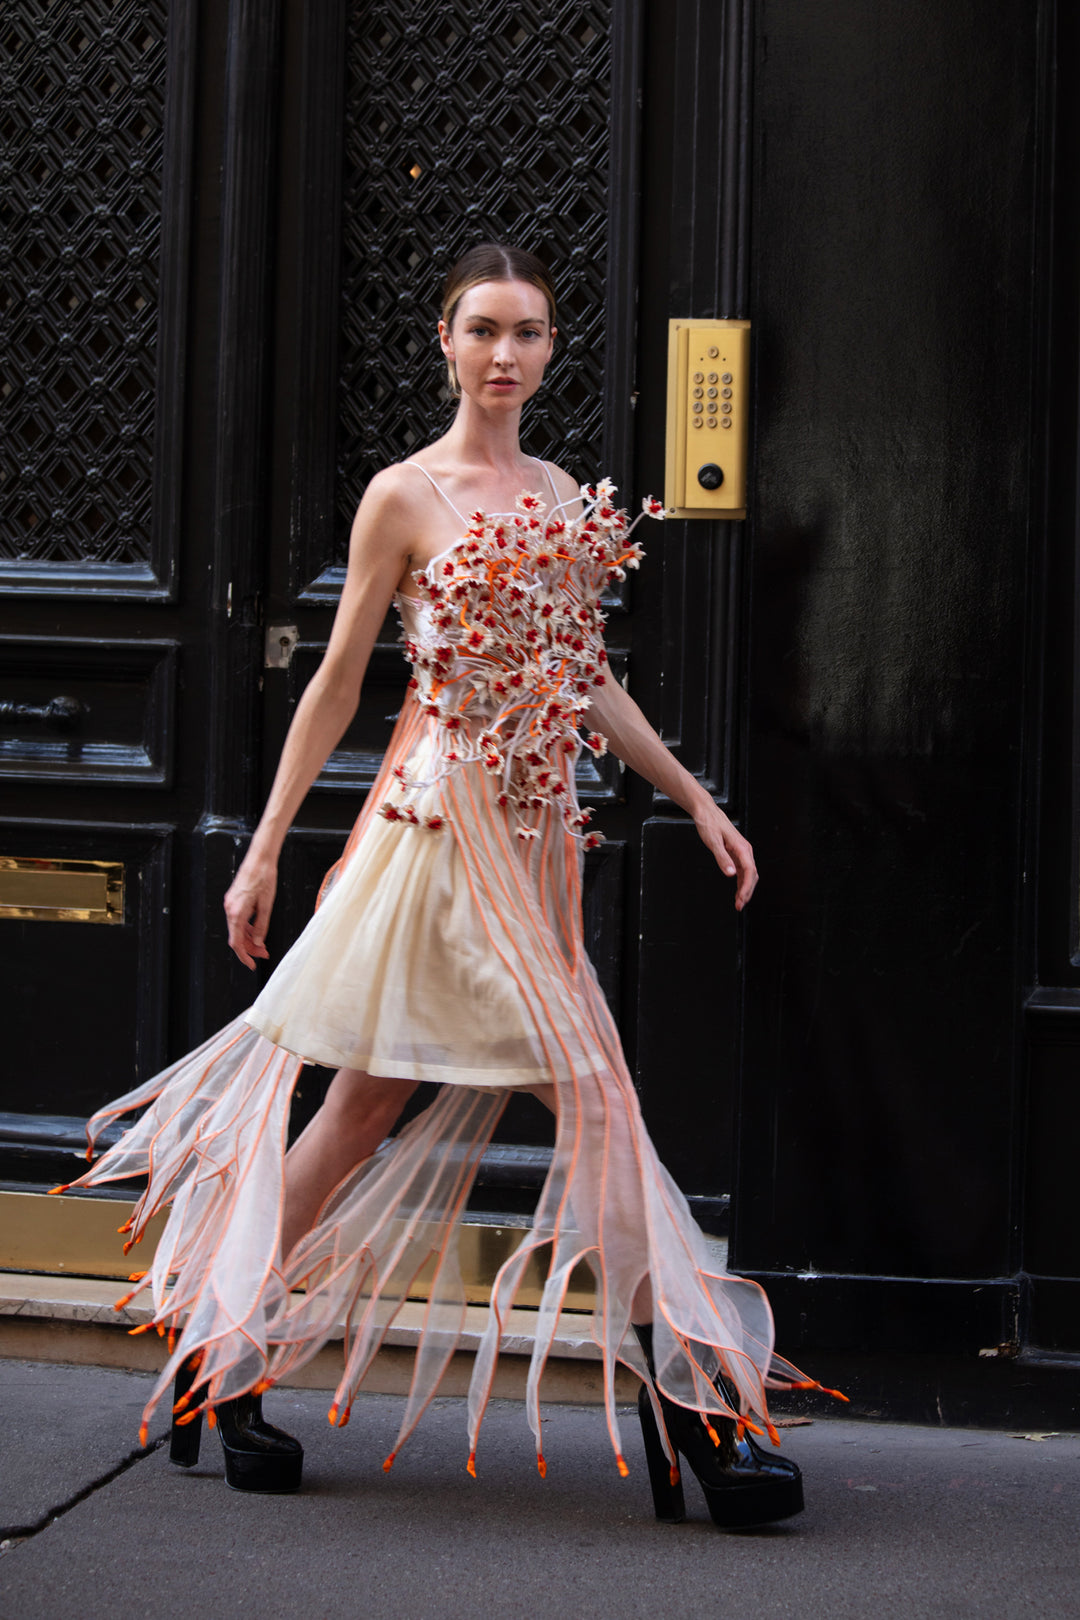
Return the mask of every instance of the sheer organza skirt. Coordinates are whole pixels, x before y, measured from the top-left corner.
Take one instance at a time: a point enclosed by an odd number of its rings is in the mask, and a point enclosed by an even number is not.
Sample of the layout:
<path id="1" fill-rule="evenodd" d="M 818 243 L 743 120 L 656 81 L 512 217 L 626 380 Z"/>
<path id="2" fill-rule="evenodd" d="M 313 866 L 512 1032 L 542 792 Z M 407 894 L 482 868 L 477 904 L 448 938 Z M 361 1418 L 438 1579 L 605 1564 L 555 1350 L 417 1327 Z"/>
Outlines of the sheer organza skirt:
<path id="1" fill-rule="evenodd" d="M 148 1183 L 131 1223 L 133 1243 L 158 1208 L 173 1206 L 151 1267 L 135 1284 L 152 1291 L 156 1320 L 173 1350 L 146 1407 L 150 1414 L 185 1356 L 202 1352 L 201 1393 L 211 1403 L 289 1378 L 328 1341 L 344 1334 L 345 1366 L 329 1415 L 342 1424 L 371 1362 L 425 1267 L 431 1276 L 398 1449 L 434 1395 L 463 1331 L 466 1307 L 457 1236 L 478 1165 L 513 1087 L 552 1081 L 558 1098 L 554 1154 L 531 1229 L 494 1279 L 488 1324 L 476 1357 L 467 1401 L 470 1468 L 510 1309 L 527 1266 L 538 1257 L 547 1276 L 536 1318 L 526 1404 L 542 1468 L 540 1383 L 572 1272 L 584 1261 L 597 1285 L 590 1329 L 602 1363 L 607 1426 L 620 1468 L 625 1468 L 615 1400 L 616 1363 L 647 1373 L 629 1322 L 651 1295 L 656 1384 L 672 1401 L 720 1416 L 756 1417 L 769 1429 L 766 1389 L 810 1384 L 774 1353 L 771 1311 L 760 1287 L 718 1270 L 685 1199 L 660 1163 L 645 1128 L 615 1027 L 582 944 L 578 845 L 552 816 L 533 840 L 515 837 L 485 772 L 470 766 L 439 782 L 430 810 L 445 823 L 438 832 L 385 821 L 376 812 L 395 793 L 395 766 L 422 758 L 432 721 L 407 701 L 380 774 L 315 917 L 249 1012 L 178 1063 L 95 1115 L 89 1131 L 141 1107 L 146 1112 L 75 1186 L 144 1174 Z M 304 1059 L 444 1083 L 431 1106 L 333 1190 L 311 1231 L 283 1261 L 280 1253 L 288 1104 Z"/>

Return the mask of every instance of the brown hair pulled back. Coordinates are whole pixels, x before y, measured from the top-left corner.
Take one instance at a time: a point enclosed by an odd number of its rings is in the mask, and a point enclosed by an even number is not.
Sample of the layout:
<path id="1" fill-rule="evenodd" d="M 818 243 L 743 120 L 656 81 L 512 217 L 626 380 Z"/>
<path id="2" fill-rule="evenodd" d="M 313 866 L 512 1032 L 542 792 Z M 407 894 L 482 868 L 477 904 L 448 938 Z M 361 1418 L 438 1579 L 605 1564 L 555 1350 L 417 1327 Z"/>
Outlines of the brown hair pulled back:
<path id="1" fill-rule="evenodd" d="M 442 303 L 442 318 L 447 328 L 451 328 L 460 301 L 465 292 L 473 286 L 489 282 L 521 281 L 533 285 L 543 293 L 548 306 L 550 324 L 554 327 L 556 320 L 555 294 L 550 274 L 542 262 L 533 254 L 520 248 L 498 243 L 481 243 L 468 250 L 452 267 L 445 284 Z M 448 359 L 447 366 L 450 391 L 455 398 L 461 395 L 454 362 Z"/>

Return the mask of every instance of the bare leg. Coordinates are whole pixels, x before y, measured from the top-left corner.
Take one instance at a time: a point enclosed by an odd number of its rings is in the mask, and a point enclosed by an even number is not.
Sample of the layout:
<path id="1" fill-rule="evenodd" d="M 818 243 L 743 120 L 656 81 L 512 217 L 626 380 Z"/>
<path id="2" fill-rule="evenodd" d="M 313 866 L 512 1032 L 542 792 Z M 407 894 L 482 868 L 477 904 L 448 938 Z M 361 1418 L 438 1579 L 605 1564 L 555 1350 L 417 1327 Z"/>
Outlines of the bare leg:
<path id="1" fill-rule="evenodd" d="M 287 1257 L 294 1245 L 310 1230 L 326 1197 L 348 1172 L 370 1156 L 389 1133 L 419 1082 L 410 1080 L 375 1077 L 359 1070 L 340 1069 L 333 1078 L 322 1106 L 287 1153 L 285 1163 L 285 1203 L 282 1238 L 282 1255 Z"/>

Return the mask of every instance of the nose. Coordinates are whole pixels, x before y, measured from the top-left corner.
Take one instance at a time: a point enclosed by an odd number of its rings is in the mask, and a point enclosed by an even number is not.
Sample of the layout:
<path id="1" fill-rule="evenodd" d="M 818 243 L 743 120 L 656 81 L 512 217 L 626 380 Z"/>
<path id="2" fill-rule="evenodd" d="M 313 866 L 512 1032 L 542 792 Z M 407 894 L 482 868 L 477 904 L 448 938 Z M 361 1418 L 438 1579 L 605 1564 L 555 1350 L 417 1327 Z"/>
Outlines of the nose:
<path id="1" fill-rule="evenodd" d="M 493 358 L 496 365 L 505 368 L 513 364 L 512 340 L 509 334 L 505 334 L 500 337 L 495 347 Z"/>

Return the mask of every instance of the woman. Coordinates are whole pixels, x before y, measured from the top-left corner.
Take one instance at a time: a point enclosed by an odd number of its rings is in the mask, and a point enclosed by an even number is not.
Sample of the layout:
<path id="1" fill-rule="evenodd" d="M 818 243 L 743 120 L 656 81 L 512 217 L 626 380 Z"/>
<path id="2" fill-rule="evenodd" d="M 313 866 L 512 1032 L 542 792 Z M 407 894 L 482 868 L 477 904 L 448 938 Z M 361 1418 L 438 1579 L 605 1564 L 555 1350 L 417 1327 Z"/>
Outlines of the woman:
<path id="1" fill-rule="evenodd" d="M 265 950 L 281 843 L 313 780 L 355 713 L 369 656 L 392 599 L 399 606 L 414 676 L 379 777 L 311 922 L 247 1014 L 161 1076 L 97 1114 L 89 1127 L 150 1102 L 147 1112 L 79 1185 L 148 1172 L 150 1184 L 132 1219 L 133 1242 L 160 1205 L 173 1205 L 151 1272 L 132 1279 L 150 1287 L 173 1352 L 147 1411 L 177 1376 L 173 1460 L 195 1460 L 201 1411 L 218 1417 L 230 1483 L 251 1490 L 290 1490 L 300 1483 L 301 1447 L 261 1419 L 260 1393 L 302 1364 L 346 1321 L 346 1367 L 330 1416 L 344 1424 L 353 1395 L 421 1267 L 434 1261 L 434 1278 L 398 1447 L 435 1392 L 464 1324 L 455 1232 L 479 1162 L 511 1090 L 533 1091 L 556 1115 L 556 1147 L 532 1230 L 498 1275 L 469 1394 L 470 1473 L 504 1320 L 529 1257 L 545 1243 L 553 1249 L 537 1325 L 527 1399 L 542 1473 L 538 1384 L 572 1268 L 585 1258 L 596 1276 L 595 1336 L 603 1355 L 608 1429 L 623 1473 L 613 1388 L 617 1358 L 643 1374 L 640 1415 L 658 1517 L 682 1518 L 677 1454 L 698 1473 L 716 1523 L 749 1524 L 787 1516 L 803 1504 L 795 1465 L 766 1457 L 746 1434 L 750 1411 L 766 1415 L 765 1383 L 806 1384 L 773 1356 L 769 1308 L 757 1286 L 715 1273 L 684 1199 L 655 1158 L 611 1019 L 582 946 L 579 854 L 591 835 L 573 789 L 581 726 L 689 812 L 744 908 L 757 881 L 751 848 L 707 793 L 672 757 L 619 682 L 606 677 L 599 592 L 640 556 L 606 486 L 582 492 L 562 470 L 525 456 L 518 445 L 522 405 L 538 390 L 556 337 L 554 296 L 545 267 L 521 250 L 485 244 L 468 252 L 449 275 L 438 332 L 459 406 L 449 433 L 371 481 L 352 526 L 348 572 L 325 659 L 298 704 L 266 809 L 225 901 L 231 948 L 250 969 Z M 323 1106 L 285 1157 L 288 1103 L 303 1059 L 337 1068 Z M 441 1082 L 436 1101 L 383 1150 L 377 1151 L 421 1080 Z"/>

